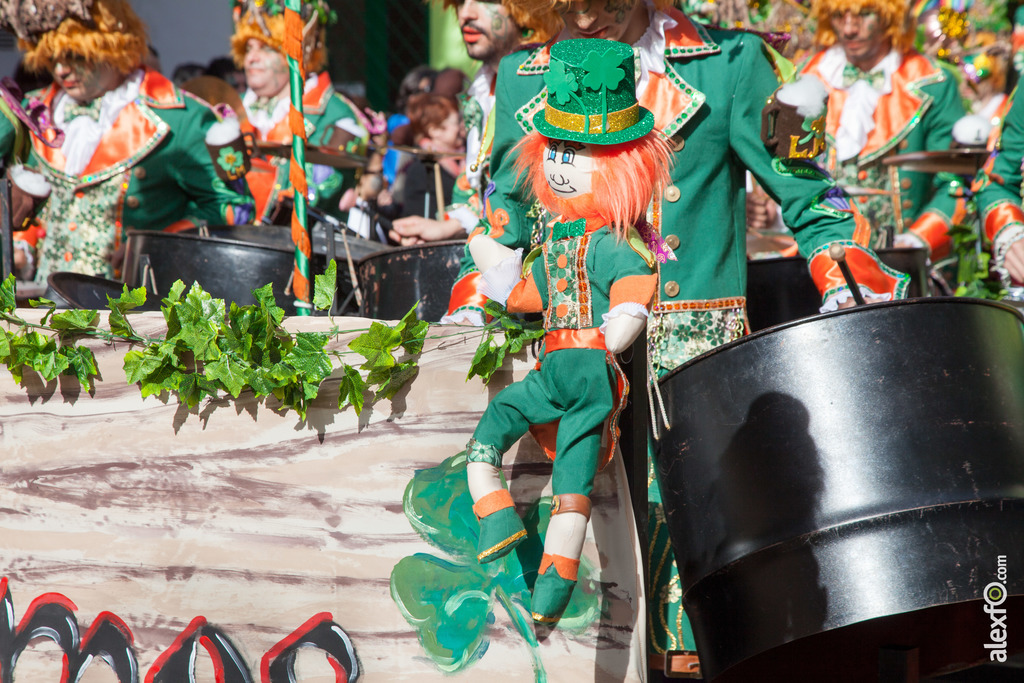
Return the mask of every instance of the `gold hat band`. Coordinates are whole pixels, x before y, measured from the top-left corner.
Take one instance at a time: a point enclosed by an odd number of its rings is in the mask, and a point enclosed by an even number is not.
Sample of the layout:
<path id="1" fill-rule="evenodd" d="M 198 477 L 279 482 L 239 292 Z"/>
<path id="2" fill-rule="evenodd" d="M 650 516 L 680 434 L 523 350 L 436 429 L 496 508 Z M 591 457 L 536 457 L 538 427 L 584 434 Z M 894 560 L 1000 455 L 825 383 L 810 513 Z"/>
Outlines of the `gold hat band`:
<path id="1" fill-rule="evenodd" d="M 602 130 L 602 114 L 590 114 L 589 130 L 585 130 L 586 116 L 559 110 L 550 105 L 550 99 L 545 106 L 545 119 L 548 124 L 564 130 L 572 132 L 594 134 L 618 132 L 636 124 L 640 118 L 640 108 L 638 102 L 627 108 L 607 113 L 608 127 L 607 131 Z"/>

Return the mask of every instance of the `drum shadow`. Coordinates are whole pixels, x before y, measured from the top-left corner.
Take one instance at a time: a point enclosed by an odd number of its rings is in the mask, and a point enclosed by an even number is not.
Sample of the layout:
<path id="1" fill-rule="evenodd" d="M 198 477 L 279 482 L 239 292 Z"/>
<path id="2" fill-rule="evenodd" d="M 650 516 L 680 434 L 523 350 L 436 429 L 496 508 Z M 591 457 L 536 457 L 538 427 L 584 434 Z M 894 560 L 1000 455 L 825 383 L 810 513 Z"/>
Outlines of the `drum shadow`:
<path id="1" fill-rule="evenodd" d="M 792 396 L 771 391 L 756 398 L 749 406 L 746 418 L 721 454 L 718 477 L 710 484 L 707 511 L 713 535 L 698 542 L 712 557 L 688 561 L 684 577 L 697 580 L 691 588 L 715 614 L 709 616 L 713 631 L 698 635 L 699 648 L 720 638 L 747 643 L 752 653 L 810 632 L 821 631 L 828 613 L 827 592 L 819 582 L 819 567 L 810 545 L 797 552 L 778 552 L 778 544 L 812 531 L 824 485 L 824 473 L 819 462 L 818 451 L 809 432 L 810 415 L 806 407 Z"/>

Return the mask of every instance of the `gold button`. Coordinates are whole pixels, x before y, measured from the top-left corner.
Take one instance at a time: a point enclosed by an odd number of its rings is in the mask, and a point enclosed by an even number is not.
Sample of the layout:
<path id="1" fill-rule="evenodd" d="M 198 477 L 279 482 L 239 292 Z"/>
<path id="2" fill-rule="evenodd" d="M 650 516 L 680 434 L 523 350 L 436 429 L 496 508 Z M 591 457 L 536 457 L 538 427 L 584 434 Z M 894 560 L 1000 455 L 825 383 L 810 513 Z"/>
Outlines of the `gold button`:
<path id="1" fill-rule="evenodd" d="M 679 247 L 680 243 L 679 237 L 673 234 L 665 238 L 665 243 L 672 249 L 676 249 Z"/>
<path id="2" fill-rule="evenodd" d="M 140 205 L 140 201 L 138 197 L 134 195 L 127 198 L 126 203 L 129 208 L 136 208 Z"/>
<path id="3" fill-rule="evenodd" d="M 904 200 L 902 203 L 902 208 L 905 209 L 910 209 L 914 206 L 912 201 L 908 199 L 909 200 Z"/>
<path id="4" fill-rule="evenodd" d="M 674 281 L 670 281 L 665 284 L 664 289 L 666 295 L 670 297 L 674 297 L 678 295 L 680 290 L 679 284 Z"/>
<path id="5" fill-rule="evenodd" d="M 134 171 L 134 176 L 138 179 L 144 179 L 147 174 L 145 168 L 141 167 L 136 167 Z"/>
<path id="6" fill-rule="evenodd" d="M 912 180 L 909 178 L 903 178 L 900 182 L 900 187 L 905 190 L 911 188 L 912 184 Z"/>
<path id="7" fill-rule="evenodd" d="M 674 185 L 670 185 L 665 189 L 664 194 L 664 198 L 669 202 L 673 203 L 679 200 L 681 195 L 680 191 L 678 187 Z"/>
<path id="8" fill-rule="evenodd" d="M 675 136 L 671 140 L 671 145 L 674 152 L 679 152 L 683 150 L 685 146 L 686 142 L 682 135 Z"/>
<path id="9" fill-rule="evenodd" d="M 909 144 L 907 140 L 904 140 L 899 143 L 899 149 L 904 150 L 908 148 Z"/>

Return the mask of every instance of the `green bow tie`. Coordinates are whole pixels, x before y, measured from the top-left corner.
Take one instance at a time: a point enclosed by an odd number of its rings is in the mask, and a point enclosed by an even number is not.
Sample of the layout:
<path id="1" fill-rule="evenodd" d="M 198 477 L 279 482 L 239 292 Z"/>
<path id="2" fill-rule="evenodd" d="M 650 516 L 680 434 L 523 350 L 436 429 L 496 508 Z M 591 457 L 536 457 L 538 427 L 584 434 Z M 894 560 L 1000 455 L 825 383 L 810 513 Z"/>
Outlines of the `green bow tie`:
<path id="1" fill-rule="evenodd" d="M 556 222 L 553 227 L 553 233 L 552 240 L 554 241 L 576 237 L 580 237 L 584 235 L 586 231 L 586 218 L 582 218 L 566 223 Z"/>
<path id="2" fill-rule="evenodd" d="M 884 87 L 885 81 L 885 75 L 882 70 L 865 72 L 853 65 L 848 63 L 843 70 L 843 88 L 848 88 L 858 81 L 866 81 L 870 86 L 876 90 L 880 90 Z"/>
<path id="3" fill-rule="evenodd" d="M 87 116 L 96 121 L 99 121 L 101 106 L 101 98 L 96 98 L 89 102 L 83 104 L 69 98 L 64 111 L 65 121 L 69 122 L 80 116 Z"/>

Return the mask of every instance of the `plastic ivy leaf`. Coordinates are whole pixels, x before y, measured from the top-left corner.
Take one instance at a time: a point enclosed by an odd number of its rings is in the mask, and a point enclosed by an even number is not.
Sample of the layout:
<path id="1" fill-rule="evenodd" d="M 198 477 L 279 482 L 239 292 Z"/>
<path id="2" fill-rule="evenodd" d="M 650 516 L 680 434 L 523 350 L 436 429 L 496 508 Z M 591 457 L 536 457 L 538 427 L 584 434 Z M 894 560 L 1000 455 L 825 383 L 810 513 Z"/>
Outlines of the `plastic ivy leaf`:
<path id="1" fill-rule="evenodd" d="M 63 311 L 52 316 L 49 326 L 58 331 L 77 332 L 82 332 L 95 329 L 95 323 L 98 317 L 96 310 L 90 310 L 70 309 L 72 310 Z"/>
<path id="2" fill-rule="evenodd" d="M 338 408 L 341 409 L 351 404 L 354 408 L 357 415 L 361 414 L 364 403 L 364 394 L 367 385 L 357 370 L 351 366 L 345 365 L 343 371 L 344 374 L 340 383 L 339 393 Z"/>
<path id="3" fill-rule="evenodd" d="M 412 308 L 405 314 L 395 329 L 400 335 L 400 344 L 405 351 L 411 355 L 419 354 L 422 350 L 429 327 L 429 322 L 418 320 L 416 316 L 416 310 L 417 306 L 415 303 Z"/>
<path id="4" fill-rule="evenodd" d="M 94 355 L 89 348 L 76 346 L 65 346 L 60 349 L 61 354 L 67 358 L 68 362 L 68 371 L 74 374 L 83 386 L 91 388 L 92 378 L 99 374 Z"/>
<path id="5" fill-rule="evenodd" d="M 128 286 L 124 284 L 121 296 L 117 300 L 107 296 L 107 306 L 110 311 L 108 323 L 113 334 L 123 337 L 129 337 L 134 336 L 134 330 L 124 315 L 128 311 L 142 305 L 146 302 L 146 289 L 141 287 L 129 290 Z"/>
<path id="6" fill-rule="evenodd" d="M 583 79 L 583 85 L 592 90 L 597 91 L 603 88 L 610 91 L 615 90 L 625 76 L 625 72 L 620 66 L 620 60 L 613 49 L 609 49 L 602 54 L 592 51 L 588 54 L 582 65 L 587 72 Z"/>
<path id="7" fill-rule="evenodd" d="M 266 311 L 273 324 L 277 325 L 281 323 L 285 315 L 285 311 L 277 305 L 273 290 L 273 285 L 269 283 L 253 291 L 254 297 L 260 306 L 260 310 Z"/>
<path id="8" fill-rule="evenodd" d="M 11 274 L 0 285 L 0 307 L 2 311 L 8 313 L 14 311 L 16 307 L 15 282 L 15 275 Z"/>
<path id="9" fill-rule="evenodd" d="M 307 380 L 318 384 L 324 379 L 331 374 L 332 368 L 329 358 L 324 349 L 328 339 L 327 334 L 307 332 L 296 333 L 296 344 L 283 360 L 303 374 Z"/>
<path id="10" fill-rule="evenodd" d="M 401 343 L 401 333 L 387 325 L 377 322 L 373 322 L 369 331 L 359 336 L 349 344 L 349 348 L 368 360 L 362 365 L 363 369 L 371 370 L 381 367 L 392 367 L 397 362 L 391 352 Z"/>
<path id="11" fill-rule="evenodd" d="M 425 651 L 440 669 L 446 672 L 458 671 L 483 656 L 489 643 L 487 632 L 490 624 L 493 599 L 489 586 L 491 579 L 478 564 L 456 564 L 425 554 L 416 554 L 399 560 L 391 573 L 391 595 L 406 620 L 416 629 L 419 640 Z"/>
<path id="12" fill-rule="evenodd" d="M 574 93 L 578 92 L 578 86 L 575 74 L 571 72 L 567 72 L 563 62 L 556 60 L 550 63 L 549 71 L 544 74 L 544 81 L 548 88 L 549 93 L 554 95 L 556 101 L 560 104 L 565 104 L 571 99 Z"/>
<path id="13" fill-rule="evenodd" d="M 246 366 L 239 363 L 228 355 L 224 355 L 218 360 L 204 365 L 204 374 L 207 379 L 220 382 L 223 386 L 234 398 L 238 398 L 242 389 L 247 385 L 247 379 Z"/>
<path id="14" fill-rule="evenodd" d="M 313 304 L 317 310 L 327 310 L 333 305 L 335 294 L 337 287 L 337 263 L 332 259 L 327 266 L 325 273 L 315 275 Z"/>

